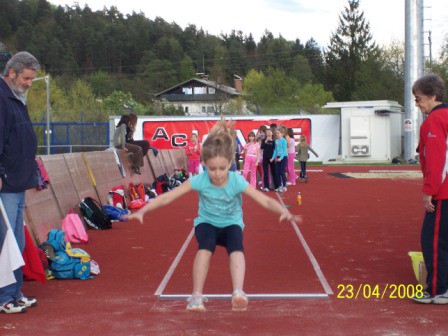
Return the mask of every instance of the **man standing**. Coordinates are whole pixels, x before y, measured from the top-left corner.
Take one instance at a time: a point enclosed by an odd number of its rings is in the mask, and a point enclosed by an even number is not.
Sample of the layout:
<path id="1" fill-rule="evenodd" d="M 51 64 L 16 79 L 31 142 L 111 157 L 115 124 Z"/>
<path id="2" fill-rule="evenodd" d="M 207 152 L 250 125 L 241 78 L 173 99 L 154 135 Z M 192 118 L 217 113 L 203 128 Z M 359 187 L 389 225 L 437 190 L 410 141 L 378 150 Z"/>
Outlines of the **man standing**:
<path id="1" fill-rule="evenodd" d="M 30 88 L 39 68 L 39 64 L 35 57 L 27 52 L 18 52 L 8 62 L 0 81 L 0 197 L 4 206 L 15 237 L 22 253 L 25 247 L 24 222 L 23 216 L 25 205 L 25 191 L 37 186 L 37 166 L 35 160 L 37 152 L 37 139 L 27 109 L 25 93 Z M 23 275 L 21 267 L 14 271 L 16 282 L 0 288 L 0 312 L 7 313 L 20 313 L 37 304 L 37 299 L 26 298 L 21 291 L 23 283 Z M 6 224 L 0 215 L 0 251 L 5 240 L 6 232 Z M 6 271 L 0 269 L 0 273 Z"/>
<path id="2" fill-rule="evenodd" d="M 423 176 L 423 202 L 425 213 L 421 236 L 421 245 L 427 271 L 427 287 L 423 294 L 412 298 L 416 301 L 421 303 L 448 304 L 448 175 L 448 137 L 448 104 L 443 103 L 445 95 L 445 84 L 439 75 L 431 74 L 422 77 L 415 82 L 412 88 L 412 92 L 415 98 L 415 104 L 426 117 L 420 128 L 420 138 L 418 148 Z"/>

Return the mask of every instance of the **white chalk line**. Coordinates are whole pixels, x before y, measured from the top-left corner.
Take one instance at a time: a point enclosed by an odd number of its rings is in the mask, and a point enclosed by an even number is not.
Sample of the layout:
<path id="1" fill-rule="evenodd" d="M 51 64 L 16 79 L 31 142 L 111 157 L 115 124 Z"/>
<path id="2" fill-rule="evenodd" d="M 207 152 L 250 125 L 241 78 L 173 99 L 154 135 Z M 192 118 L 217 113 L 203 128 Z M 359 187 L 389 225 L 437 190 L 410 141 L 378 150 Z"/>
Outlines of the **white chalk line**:
<path id="1" fill-rule="evenodd" d="M 247 294 L 247 297 L 251 300 L 271 300 L 304 299 L 328 299 L 328 295 L 320 293 L 312 294 L 308 293 L 304 294 L 290 293 L 286 293 L 284 294 Z M 191 294 L 162 294 L 159 296 L 159 300 L 185 300 L 189 298 Z M 230 300 L 232 296 L 231 294 L 203 294 L 207 299 L 220 300 Z"/>
<path id="2" fill-rule="evenodd" d="M 169 269 L 162 281 L 157 289 L 155 293 L 156 296 L 160 296 L 163 292 L 167 285 L 171 277 L 179 263 L 194 234 L 194 229 L 193 227 L 188 236 Z"/>
<path id="3" fill-rule="evenodd" d="M 422 171 L 421 170 L 416 170 L 418 169 L 414 170 L 370 170 L 367 172 L 372 173 L 419 173 Z"/>
<path id="4" fill-rule="evenodd" d="M 333 293 L 315 258 L 310 249 L 299 229 L 294 221 L 291 222 L 308 256 L 319 279 L 326 293 L 327 294 L 249 294 L 248 297 L 254 299 L 301 299 L 322 298 L 326 298 Z M 188 236 L 170 267 L 165 276 L 159 285 L 154 295 L 159 297 L 160 300 L 177 300 L 189 298 L 190 294 L 170 294 L 172 295 L 162 294 L 179 263 L 194 234 L 194 227 L 190 232 Z M 231 295 L 225 294 L 207 294 L 206 297 L 212 299 L 227 299 L 231 297 Z M 285 206 L 279 195 L 276 194 L 283 206 Z"/>
<path id="5" fill-rule="evenodd" d="M 326 279 L 320 267 L 309 246 L 305 240 L 302 234 L 295 221 L 293 220 L 292 219 L 291 223 L 302 245 L 312 264 L 316 274 L 318 277 L 327 295 L 331 295 L 334 293 L 333 292 Z M 277 197 L 284 207 L 285 205 L 279 194 L 277 194 Z"/>

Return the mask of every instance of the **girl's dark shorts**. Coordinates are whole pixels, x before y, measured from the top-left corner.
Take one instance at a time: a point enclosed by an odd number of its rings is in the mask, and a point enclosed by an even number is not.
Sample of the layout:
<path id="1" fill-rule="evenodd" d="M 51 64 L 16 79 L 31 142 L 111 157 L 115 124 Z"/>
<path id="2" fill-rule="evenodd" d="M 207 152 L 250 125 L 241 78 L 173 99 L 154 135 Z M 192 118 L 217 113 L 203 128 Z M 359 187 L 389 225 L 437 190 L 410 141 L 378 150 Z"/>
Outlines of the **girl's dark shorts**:
<path id="1" fill-rule="evenodd" d="M 239 251 L 244 252 L 243 243 L 243 237 L 242 228 L 238 225 L 231 225 L 223 228 L 219 228 L 207 223 L 199 223 L 195 228 L 195 236 L 197 241 L 199 245 L 198 249 L 204 249 L 214 253 L 217 244 L 218 245 L 225 247 L 229 256 L 232 252 Z"/>

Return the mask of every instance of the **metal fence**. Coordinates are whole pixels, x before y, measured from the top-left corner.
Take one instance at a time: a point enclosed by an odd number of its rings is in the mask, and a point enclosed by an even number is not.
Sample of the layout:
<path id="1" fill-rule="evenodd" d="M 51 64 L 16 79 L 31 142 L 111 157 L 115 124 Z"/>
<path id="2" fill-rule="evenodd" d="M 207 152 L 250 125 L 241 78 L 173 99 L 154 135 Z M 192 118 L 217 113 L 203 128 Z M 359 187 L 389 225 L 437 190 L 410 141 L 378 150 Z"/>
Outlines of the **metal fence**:
<path id="1" fill-rule="evenodd" d="M 109 147 L 109 123 L 105 122 L 86 122 L 82 123 L 74 122 L 52 122 L 50 125 L 50 144 L 47 143 L 46 128 L 46 123 L 32 123 L 36 132 L 38 140 L 38 154 L 55 154 L 104 150 Z"/>

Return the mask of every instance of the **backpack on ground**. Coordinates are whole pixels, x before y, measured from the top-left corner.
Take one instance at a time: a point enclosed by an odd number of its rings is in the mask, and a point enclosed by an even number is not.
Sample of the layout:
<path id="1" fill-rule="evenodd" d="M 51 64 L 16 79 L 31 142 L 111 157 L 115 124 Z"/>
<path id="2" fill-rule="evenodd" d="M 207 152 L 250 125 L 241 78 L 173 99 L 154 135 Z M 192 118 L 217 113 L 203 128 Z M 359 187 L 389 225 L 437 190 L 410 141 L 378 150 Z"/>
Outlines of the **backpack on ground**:
<path id="1" fill-rule="evenodd" d="M 51 262 L 49 266 L 49 270 L 51 271 L 51 275 L 58 279 L 73 279 L 75 278 L 84 280 L 90 278 L 90 261 L 86 262 L 81 262 L 81 259 L 77 258 L 70 257 L 65 251 L 60 251 L 62 252 L 57 252 L 54 258 Z"/>
<path id="2" fill-rule="evenodd" d="M 71 209 L 66 216 L 62 219 L 62 229 L 65 233 L 65 241 L 73 243 L 81 243 L 88 244 L 89 238 L 79 215 L 74 212 L 74 209 Z"/>
<path id="3" fill-rule="evenodd" d="M 122 216 L 130 214 L 130 211 L 115 206 L 109 205 L 104 205 L 103 208 L 103 210 L 109 218 L 111 220 L 121 220 L 121 218 Z"/>
<path id="4" fill-rule="evenodd" d="M 110 192 L 109 190 L 108 197 L 109 205 L 124 209 L 127 209 L 127 205 L 124 187 L 124 185 L 120 185 L 113 187 Z"/>
<path id="5" fill-rule="evenodd" d="M 132 201 L 133 201 L 137 199 L 142 199 L 144 202 L 145 200 L 145 191 L 143 183 L 140 183 L 136 185 L 135 184 L 131 182 L 130 184 L 129 182 L 129 196 L 131 200 Z"/>
<path id="6" fill-rule="evenodd" d="M 144 187 L 142 183 L 137 184 L 136 186 L 133 182 L 129 183 L 129 196 L 131 200 L 129 204 L 129 209 L 134 209 L 132 210 L 138 209 L 142 207 L 146 204 L 146 196 Z"/>
<path id="7" fill-rule="evenodd" d="M 170 180 L 167 174 L 162 174 L 164 175 L 161 175 L 154 180 L 152 185 L 152 189 L 154 189 L 157 194 L 158 195 L 159 195 L 170 190 L 169 183 Z"/>
<path id="8" fill-rule="evenodd" d="M 176 180 L 181 182 L 182 183 L 186 181 L 189 177 L 189 173 L 184 169 L 175 169 L 172 178 Z"/>
<path id="9" fill-rule="evenodd" d="M 52 276 L 59 279 L 72 279 L 76 278 L 81 279 L 86 279 L 90 278 L 90 255 L 86 252 L 77 248 L 73 249 L 70 243 L 65 242 L 65 233 L 60 230 L 52 229 L 48 234 L 47 241 L 40 246 L 45 252 L 49 261 L 48 268 Z"/>
<path id="10" fill-rule="evenodd" d="M 111 229 L 112 225 L 111 221 L 108 217 L 103 211 L 101 206 L 99 202 L 90 197 L 85 197 L 82 201 L 79 206 L 80 206 L 81 212 L 88 226 L 94 229 L 99 230 L 104 230 Z"/>

